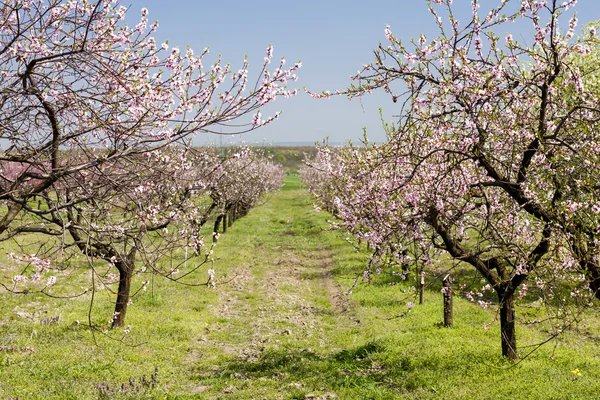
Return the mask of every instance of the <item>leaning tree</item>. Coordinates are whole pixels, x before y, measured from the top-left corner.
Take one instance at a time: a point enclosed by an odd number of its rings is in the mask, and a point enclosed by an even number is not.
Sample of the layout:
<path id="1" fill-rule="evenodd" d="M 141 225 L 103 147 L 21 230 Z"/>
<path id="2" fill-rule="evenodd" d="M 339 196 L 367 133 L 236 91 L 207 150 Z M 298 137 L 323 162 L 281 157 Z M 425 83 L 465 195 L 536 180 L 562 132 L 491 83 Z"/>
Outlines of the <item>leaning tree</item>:
<path id="1" fill-rule="evenodd" d="M 29 234 L 53 236 L 66 246 L 76 247 L 88 257 L 111 260 L 120 273 L 142 249 L 149 250 L 148 241 L 157 244 L 156 233 L 174 221 L 182 222 L 183 201 L 189 201 L 193 189 L 187 181 L 187 156 L 175 156 L 172 145 L 180 145 L 179 154 L 189 145 L 188 136 L 200 132 L 239 133 L 258 128 L 272 121 L 278 114 L 263 119 L 260 108 L 278 97 L 296 94 L 286 88 L 286 83 L 295 79 L 300 62 L 286 69 L 282 58 L 271 72 L 268 68 L 274 52 L 270 45 L 256 80 L 250 80 L 247 59 L 237 71 L 217 57 L 209 64 L 208 48 L 197 54 L 190 48 L 183 51 L 156 42 L 152 35 L 159 23 L 148 24 L 147 9 L 142 9 L 140 22 L 132 28 L 124 23 L 126 8 L 115 1 L 18 0 L 0 2 L 0 143 L 4 149 L 0 154 L 0 200 L 2 204 L 0 219 L 0 242 Z M 32 265 L 31 278 L 47 270 L 48 263 L 38 254 L 12 257 Z M 179 228 L 182 242 L 199 242 L 196 230 Z M 100 243 L 125 243 L 117 254 Z M 12 280 L 22 282 L 28 275 L 23 271 Z M 171 200 L 167 192 L 174 190 Z"/>
<path id="2" fill-rule="evenodd" d="M 569 18 L 567 30 L 559 30 L 559 18 L 577 1 L 501 1 L 497 7 L 482 15 L 477 1 L 472 1 L 472 16 L 461 24 L 454 16 L 451 0 L 426 2 L 439 28 L 440 36 L 430 41 L 423 35 L 409 46 L 394 36 L 389 27 L 384 30 L 387 41 L 375 50 L 375 61 L 365 67 L 355 78 L 356 84 L 343 93 L 355 97 L 383 88 L 400 108 L 400 119 L 388 130 L 389 142 L 361 157 L 362 172 L 349 179 L 355 192 L 345 208 L 349 224 L 361 223 L 378 239 L 392 232 L 426 241 L 456 259 L 470 265 L 486 279 L 498 296 L 503 356 L 517 358 L 514 300 L 516 290 L 532 275 L 539 288 L 554 290 L 553 282 L 565 279 L 578 280 L 591 296 L 600 297 L 599 231 L 600 189 L 598 182 L 600 159 L 600 93 L 589 78 L 595 75 L 598 44 L 592 30 L 581 38 L 574 38 L 577 17 Z M 499 36 L 515 23 L 531 22 L 534 41 L 528 45 L 521 43 L 511 35 Z M 388 219 L 375 222 L 359 213 L 371 210 Z M 360 208 L 373 199 L 377 206 Z M 382 176 L 381 186 L 373 185 Z"/>

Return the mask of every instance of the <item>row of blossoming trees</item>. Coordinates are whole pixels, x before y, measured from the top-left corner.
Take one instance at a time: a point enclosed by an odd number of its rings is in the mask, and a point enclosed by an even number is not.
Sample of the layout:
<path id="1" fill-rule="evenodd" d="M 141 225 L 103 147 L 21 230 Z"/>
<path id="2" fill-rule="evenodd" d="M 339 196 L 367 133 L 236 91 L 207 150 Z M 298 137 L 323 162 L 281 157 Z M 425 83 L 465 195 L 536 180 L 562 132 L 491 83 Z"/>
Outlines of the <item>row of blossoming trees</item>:
<path id="1" fill-rule="evenodd" d="M 3 265 L 3 288 L 23 293 L 36 287 L 51 295 L 55 279 L 49 259 L 63 260 L 77 253 L 88 259 L 93 283 L 111 283 L 97 268 L 99 260 L 114 267 L 118 273 L 118 287 L 113 326 L 122 326 L 130 299 L 132 278 L 136 272 L 151 271 L 182 282 L 210 258 L 213 239 L 205 240 L 202 227 L 215 211 L 247 210 L 263 192 L 274 189 L 281 182 L 281 171 L 247 150 L 227 160 L 191 147 L 189 137 L 198 132 L 240 133 L 259 128 L 276 118 L 279 114 L 263 119 L 259 109 L 278 97 L 295 95 L 285 85 L 295 79 L 299 63 L 286 68 L 284 58 L 269 69 L 274 50 L 270 46 L 255 80 L 250 80 L 247 59 L 237 71 L 216 56 L 209 64 L 208 48 L 196 55 L 189 47 L 184 53 L 156 43 L 152 35 L 159 24 L 149 24 L 145 8 L 135 28 L 124 24 L 126 8 L 113 0 L 84 1 L 80 0 L 9 0 L 0 2 L 0 143 L 4 150 L 0 152 L 0 242 L 11 243 L 13 247 L 29 242 L 22 252 L 9 255 L 21 269 L 12 277 Z M 176 249 L 186 246 L 199 261 L 174 277 L 173 271 L 161 268 L 159 261 Z"/>
<path id="2" fill-rule="evenodd" d="M 478 1 L 472 1 L 472 18 L 460 22 L 455 19 L 450 0 L 427 1 L 441 33 L 435 40 L 422 36 L 409 46 L 396 38 L 388 27 L 385 32 L 387 42 L 375 49 L 375 59 L 354 78 L 357 83 L 343 93 L 351 97 L 363 95 L 382 88 L 400 108 L 398 122 L 386 126 L 388 139 L 384 144 L 338 150 L 325 147 L 304 176 L 310 188 L 339 219 L 339 224 L 374 248 L 374 258 L 398 260 L 418 254 L 444 254 L 478 272 L 498 296 L 503 356 L 517 358 L 514 299 L 531 286 L 541 298 L 553 300 L 554 304 L 573 300 L 585 305 L 600 297 L 600 93 L 598 86 L 598 43 L 593 26 L 578 39 L 573 35 L 577 20 L 573 15 L 566 29 L 559 29 L 559 17 L 577 1 L 501 1 L 496 8 L 481 16 Z M 506 33 L 514 24 L 531 23 L 533 42 L 527 46 Z M 421 257 L 430 266 L 435 258 Z M 559 314 L 572 321 L 575 315 Z M 327 93 L 313 97 L 328 97 Z"/>
<path id="3" fill-rule="evenodd" d="M 217 215 L 214 225 L 214 232 L 218 232 L 220 223 L 223 223 L 223 232 L 237 219 L 243 216 L 262 199 L 264 194 L 280 188 L 285 174 L 283 168 L 249 149 L 245 149 L 226 159 L 220 166 L 215 184 L 209 186 L 211 199 Z"/>

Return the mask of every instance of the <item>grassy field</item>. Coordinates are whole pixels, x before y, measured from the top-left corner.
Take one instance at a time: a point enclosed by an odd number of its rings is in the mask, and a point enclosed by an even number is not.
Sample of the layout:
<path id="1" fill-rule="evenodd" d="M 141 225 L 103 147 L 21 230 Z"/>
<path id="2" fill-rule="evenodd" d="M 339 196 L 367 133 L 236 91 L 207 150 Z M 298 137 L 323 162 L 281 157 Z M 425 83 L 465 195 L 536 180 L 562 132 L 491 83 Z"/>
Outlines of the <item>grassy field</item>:
<path id="1" fill-rule="evenodd" d="M 130 333 L 120 330 L 93 332 L 86 326 L 91 295 L 65 300 L 32 295 L 16 296 L 0 291 L 0 399 L 12 399 L 345 399 L 597 399 L 600 392 L 600 345 L 597 326 L 598 314 L 588 316 L 593 323 L 545 345 L 517 364 L 510 364 L 501 358 L 498 322 L 484 329 L 494 318 L 496 310 L 484 310 L 456 296 L 454 328 L 442 328 L 442 297 L 437 286 L 426 292 L 424 305 L 416 305 L 406 316 L 407 302 L 414 301 L 410 282 L 395 283 L 397 278 L 386 274 L 375 276 L 370 284 L 359 283 L 351 295 L 344 295 L 366 263 L 369 256 L 357 253 L 339 232 L 328 232 L 327 214 L 313 211 L 312 199 L 293 175 L 288 177 L 283 190 L 270 196 L 267 202 L 239 220 L 219 240 L 214 267 L 220 280 L 215 289 L 188 287 L 157 280 L 153 288 L 136 297 L 127 314 Z M 517 332 L 520 348 L 543 341 L 548 335 L 544 327 L 520 324 Z M 94 319 L 109 318 L 112 311 L 110 295 L 98 291 L 93 311 Z M 521 323 L 528 310 L 517 310 Z"/>

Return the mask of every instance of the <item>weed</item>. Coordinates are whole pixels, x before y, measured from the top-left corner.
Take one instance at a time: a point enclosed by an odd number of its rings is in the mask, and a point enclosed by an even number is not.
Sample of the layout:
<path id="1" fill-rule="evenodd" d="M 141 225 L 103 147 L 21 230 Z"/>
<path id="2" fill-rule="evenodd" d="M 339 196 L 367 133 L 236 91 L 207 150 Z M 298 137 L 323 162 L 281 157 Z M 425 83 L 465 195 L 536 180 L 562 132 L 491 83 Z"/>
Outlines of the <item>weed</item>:
<path id="1" fill-rule="evenodd" d="M 118 385 L 111 385 L 108 383 L 104 382 L 96 386 L 98 393 L 100 399 L 108 399 L 115 395 L 125 395 L 147 393 L 153 390 L 158 384 L 158 367 L 155 367 L 154 371 L 148 378 L 144 375 L 136 379 L 134 378 L 130 378 L 125 382 Z"/>

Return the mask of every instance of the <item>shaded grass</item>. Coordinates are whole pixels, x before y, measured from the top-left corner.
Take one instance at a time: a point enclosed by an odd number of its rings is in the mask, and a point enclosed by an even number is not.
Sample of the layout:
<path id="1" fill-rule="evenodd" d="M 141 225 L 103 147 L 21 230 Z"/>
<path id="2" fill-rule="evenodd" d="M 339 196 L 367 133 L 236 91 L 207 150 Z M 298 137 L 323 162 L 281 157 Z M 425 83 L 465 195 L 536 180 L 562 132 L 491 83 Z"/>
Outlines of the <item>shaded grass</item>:
<path id="1" fill-rule="evenodd" d="M 496 310 L 484 310 L 456 297 L 454 328 L 441 328 L 441 295 L 437 286 L 426 292 L 425 304 L 415 306 L 408 314 L 406 303 L 415 299 L 411 284 L 385 274 L 374 276 L 371 284 L 360 283 L 349 297 L 343 295 L 363 269 L 369 255 L 355 252 L 340 233 L 328 232 L 327 213 L 314 213 L 310 196 L 301 189 L 296 176 L 287 176 L 285 189 L 271 197 L 269 202 L 235 223 L 219 240 L 213 267 L 221 278 L 216 290 L 176 285 L 157 278 L 154 288 L 140 294 L 128 311 L 129 335 L 120 329 L 106 332 L 121 342 L 90 331 L 85 325 L 90 295 L 71 300 L 51 299 L 40 295 L 14 296 L 0 292 L 0 398 L 18 397 L 22 399 L 141 398 L 205 399 L 220 398 L 243 399 L 303 399 L 308 395 L 346 399 L 483 399 L 520 398 L 527 399 L 596 398 L 600 387 L 600 348 L 596 337 L 598 314 L 593 310 L 581 334 L 567 333 L 556 343 L 546 345 L 516 366 L 501 359 L 498 322 L 483 330 L 483 326 L 494 320 Z M 520 346 L 541 342 L 548 336 L 541 327 L 520 325 L 517 332 Z M 97 293 L 94 314 L 97 321 L 111 316 L 113 297 L 106 293 Z M 150 376 L 158 367 L 158 385 L 135 392 L 129 389 L 128 382 Z M 114 390 L 107 396 L 97 387 L 104 384 Z M 61 316 L 57 322 L 43 323 L 47 317 Z M 521 322 L 526 310 L 517 311 Z M 72 272 L 72 279 L 79 283 L 79 277 Z"/>

